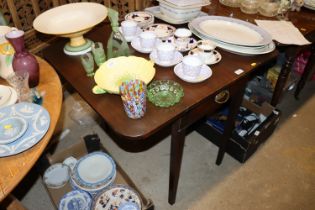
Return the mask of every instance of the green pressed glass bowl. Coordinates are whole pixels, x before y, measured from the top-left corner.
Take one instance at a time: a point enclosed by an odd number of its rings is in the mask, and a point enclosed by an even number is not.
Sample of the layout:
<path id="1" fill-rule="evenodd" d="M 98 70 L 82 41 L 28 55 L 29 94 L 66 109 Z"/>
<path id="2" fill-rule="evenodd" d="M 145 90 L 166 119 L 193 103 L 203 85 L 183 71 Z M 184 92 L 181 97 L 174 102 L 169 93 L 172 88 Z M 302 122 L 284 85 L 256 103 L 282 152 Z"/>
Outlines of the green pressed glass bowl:
<path id="1" fill-rule="evenodd" d="M 147 94 L 149 101 L 153 103 L 155 105 L 161 107 L 169 107 L 174 105 L 179 102 L 184 95 L 184 92 L 182 86 L 177 83 L 171 80 L 156 80 L 149 84 L 148 88 L 147 89 Z"/>

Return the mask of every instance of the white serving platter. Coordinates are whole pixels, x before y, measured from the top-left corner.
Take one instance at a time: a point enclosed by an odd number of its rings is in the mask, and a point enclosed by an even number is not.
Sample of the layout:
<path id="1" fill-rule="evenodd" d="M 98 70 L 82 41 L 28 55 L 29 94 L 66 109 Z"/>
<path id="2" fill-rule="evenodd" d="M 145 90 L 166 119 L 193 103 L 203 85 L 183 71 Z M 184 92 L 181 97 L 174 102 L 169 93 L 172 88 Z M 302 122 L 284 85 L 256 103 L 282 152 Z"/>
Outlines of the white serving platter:
<path id="1" fill-rule="evenodd" d="M 209 39 L 216 40 L 230 44 L 244 46 L 250 46 L 254 47 L 267 45 L 272 41 L 272 37 L 268 32 L 254 24 L 248 22 L 233 18 L 229 17 L 217 16 L 205 16 L 196 18 L 190 22 L 191 26 L 202 35 Z"/>

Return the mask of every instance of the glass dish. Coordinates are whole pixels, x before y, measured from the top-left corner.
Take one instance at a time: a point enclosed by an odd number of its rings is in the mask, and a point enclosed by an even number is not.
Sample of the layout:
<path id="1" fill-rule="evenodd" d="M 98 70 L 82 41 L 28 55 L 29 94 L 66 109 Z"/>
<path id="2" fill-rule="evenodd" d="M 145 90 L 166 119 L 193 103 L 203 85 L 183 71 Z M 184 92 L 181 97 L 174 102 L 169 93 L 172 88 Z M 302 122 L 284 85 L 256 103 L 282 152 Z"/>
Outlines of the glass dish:
<path id="1" fill-rule="evenodd" d="M 241 3 L 241 4 L 240 8 L 243 13 L 250 14 L 255 14 L 259 11 L 258 10 L 260 4 L 260 0 L 243 0 Z"/>
<path id="2" fill-rule="evenodd" d="M 219 0 L 220 3 L 226 6 L 233 7 L 239 7 L 240 5 L 240 0 Z"/>
<path id="3" fill-rule="evenodd" d="M 260 7 L 258 9 L 259 13 L 264 16 L 269 17 L 273 17 L 277 15 L 278 14 L 279 6 L 280 8 L 280 3 L 276 1 L 270 0 L 269 2 L 268 0 L 266 1 L 261 2 Z"/>
<path id="4" fill-rule="evenodd" d="M 184 95 L 184 92 L 182 86 L 177 83 L 171 80 L 156 80 L 158 81 L 154 81 L 148 86 L 147 91 L 147 95 L 150 102 L 157 106 L 162 107 L 169 107 L 174 105 L 179 102 Z"/>

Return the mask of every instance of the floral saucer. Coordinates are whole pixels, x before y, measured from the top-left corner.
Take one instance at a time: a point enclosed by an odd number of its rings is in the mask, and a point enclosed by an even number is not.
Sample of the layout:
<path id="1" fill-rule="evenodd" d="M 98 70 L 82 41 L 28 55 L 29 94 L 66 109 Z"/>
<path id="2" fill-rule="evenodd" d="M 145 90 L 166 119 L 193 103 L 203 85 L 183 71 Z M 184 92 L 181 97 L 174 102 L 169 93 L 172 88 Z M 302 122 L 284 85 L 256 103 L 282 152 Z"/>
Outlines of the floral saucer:
<path id="1" fill-rule="evenodd" d="M 24 118 L 16 116 L 9 116 L 11 117 L 4 118 L 4 119 L 0 121 L 0 144 L 8 144 L 16 140 L 22 136 L 26 131 L 28 126 L 27 122 Z"/>
<path id="2" fill-rule="evenodd" d="M 43 179 L 45 184 L 50 188 L 57 189 L 62 187 L 68 182 L 70 177 L 69 173 L 69 167 L 61 163 L 57 163 L 52 165 L 45 171 Z"/>
<path id="3" fill-rule="evenodd" d="M 134 38 L 131 42 L 131 46 L 137 51 L 143 53 L 148 53 L 153 52 L 151 51 L 155 48 L 150 49 L 146 48 L 142 48 L 140 42 L 140 37 L 138 37 Z M 158 40 L 157 38 L 156 42 L 155 46 L 156 45 L 162 41 L 159 38 Z"/>
<path id="4" fill-rule="evenodd" d="M 145 28 L 144 31 L 154 31 L 158 38 L 162 39 L 166 39 L 174 35 L 176 28 L 170 25 L 166 24 L 162 24 L 156 23 L 158 24 L 153 24 Z"/>
<path id="5" fill-rule="evenodd" d="M 58 210 L 72 210 L 76 209 L 85 210 L 90 210 L 92 205 L 92 199 L 88 193 L 87 193 L 83 191 L 75 190 L 69 192 L 63 196 L 59 204 Z"/>
<path id="6" fill-rule="evenodd" d="M 198 77 L 194 77 L 186 76 L 183 72 L 182 63 L 180 63 L 176 65 L 174 69 L 174 73 L 181 79 L 184 81 L 191 83 L 198 83 L 204 81 L 212 76 L 212 71 L 209 66 L 205 65 L 202 66 L 201 69 L 200 75 Z"/>
<path id="7" fill-rule="evenodd" d="M 139 27 L 146 27 L 154 23 L 154 17 L 151 13 L 143 11 L 138 11 L 129 13 L 125 16 L 125 20 L 133 20 L 137 22 Z"/>
<path id="8" fill-rule="evenodd" d="M 197 40 L 193 38 L 189 38 L 189 42 L 188 43 L 185 47 L 181 46 L 176 43 L 176 38 L 173 36 L 165 40 L 162 41 L 165 42 L 166 42 L 174 44 L 176 49 L 177 50 L 181 52 L 186 52 L 190 50 L 191 50 L 196 47 L 197 43 Z"/>
<path id="9" fill-rule="evenodd" d="M 124 38 L 125 38 L 127 42 L 131 42 L 134 38 L 138 37 L 142 31 L 143 30 L 139 27 L 137 27 L 137 31 L 135 35 L 136 36 L 124 36 Z M 115 39 L 116 38 L 121 40 L 120 34 L 118 33 L 116 33 L 115 35 Z M 119 30 L 121 33 L 123 35 L 121 27 L 119 27 Z"/>
<path id="10" fill-rule="evenodd" d="M 150 53 L 150 59 L 155 63 L 160 66 L 164 67 L 168 67 L 173 66 L 177 64 L 182 61 L 183 57 L 183 56 L 180 52 L 176 51 L 175 52 L 174 59 L 170 61 L 166 62 L 160 61 L 158 57 L 157 52 L 158 51 L 154 50 Z"/>
<path id="11" fill-rule="evenodd" d="M 191 55 L 195 55 L 200 56 L 201 59 L 203 60 L 205 64 L 210 65 L 215 64 L 221 61 L 222 57 L 220 53 L 218 51 L 214 50 L 213 49 L 213 54 L 210 59 L 203 59 L 202 53 L 204 53 L 201 49 L 197 48 L 196 48 L 192 50 L 187 54 Z"/>

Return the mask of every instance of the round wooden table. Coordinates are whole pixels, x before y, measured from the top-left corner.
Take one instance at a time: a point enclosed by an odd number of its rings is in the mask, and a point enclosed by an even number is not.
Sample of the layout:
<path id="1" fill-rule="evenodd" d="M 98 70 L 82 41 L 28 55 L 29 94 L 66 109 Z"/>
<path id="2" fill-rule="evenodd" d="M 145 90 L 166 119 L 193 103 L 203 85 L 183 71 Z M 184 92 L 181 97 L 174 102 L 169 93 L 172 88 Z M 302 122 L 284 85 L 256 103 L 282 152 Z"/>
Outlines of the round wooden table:
<path id="1" fill-rule="evenodd" d="M 46 108 L 50 115 L 50 126 L 47 132 L 40 142 L 31 148 L 23 152 L 16 155 L 5 157 L 0 157 L 0 202 L 6 198 L 10 193 L 18 184 L 30 170 L 34 165 L 43 152 L 50 140 L 53 134 L 61 111 L 62 101 L 62 89 L 60 80 L 57 74 L 53 68 L 44 60 L 38 57 L 37 57 L 40 67 L 40 82 L 37 88 L 40 92 L 44 91 L 45 93 L 43 103 L 43 107 Z M 6 82 L 2 79 L 0 79 L 0 83 L 4 84 Z"/>

